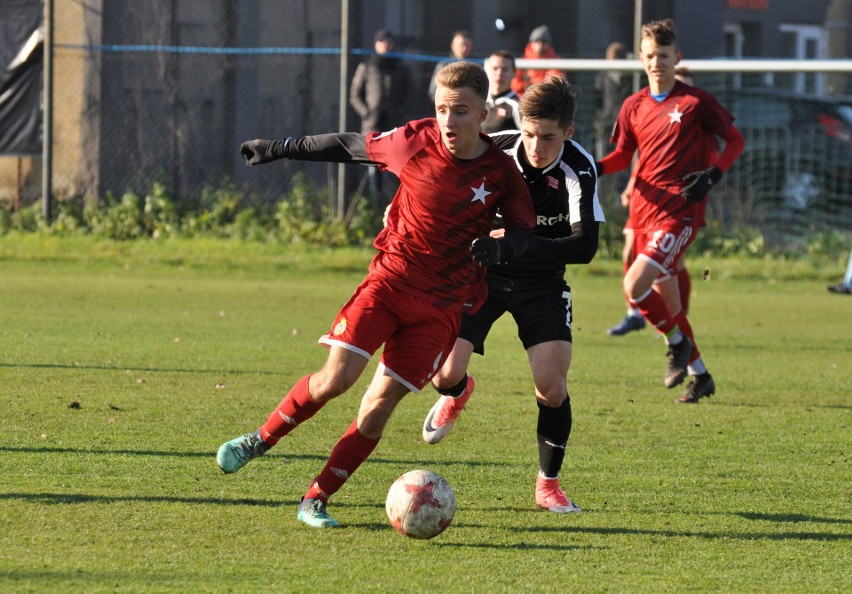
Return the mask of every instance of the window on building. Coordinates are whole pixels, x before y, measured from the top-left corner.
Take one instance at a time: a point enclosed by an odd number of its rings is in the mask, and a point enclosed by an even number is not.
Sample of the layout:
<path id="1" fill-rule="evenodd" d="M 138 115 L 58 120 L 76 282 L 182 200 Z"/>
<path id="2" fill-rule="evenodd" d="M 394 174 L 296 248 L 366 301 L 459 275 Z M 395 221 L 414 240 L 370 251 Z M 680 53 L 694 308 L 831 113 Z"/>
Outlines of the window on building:
<path id="1" fill-rule="evenodd" d="M 812 25 L 780 24 L 779 28 L 782 39 L 782 57 L 797 59 L 824 59 L 826 54 L 826 36 L 823 27 Z M 799 92 L 814 94 L 824 94 L 825 86 L 825 75 L 816 73 L 797 73 L 785 76 L 785 85 Z"/>
<path id="2" fill-rule="evenodd" d="M 726 57 L 734 59 L 760 57 L 764 55 L 762 47 L 763 41 L 762 24 L 754 22 L 726 22 L 724 28 Z M 726 76 L 726 88 L 737 89 L 744 87 L 767 85 L 771 87 L 772 81 L 765 78 L 769 75 L 754 73 L 734 73 Z"/>
<path id="3" fill-rule="evenodd" d="M 744 37 L 742 26 L 740 23 L 726 23 L 724 26 L 726 57 L 738 59 L 743 57 Z M 741 88 L 742 84 L 742 78 L 741 74 L 735 73 L 727 76 L 727 87 L 735 89 Z"/>

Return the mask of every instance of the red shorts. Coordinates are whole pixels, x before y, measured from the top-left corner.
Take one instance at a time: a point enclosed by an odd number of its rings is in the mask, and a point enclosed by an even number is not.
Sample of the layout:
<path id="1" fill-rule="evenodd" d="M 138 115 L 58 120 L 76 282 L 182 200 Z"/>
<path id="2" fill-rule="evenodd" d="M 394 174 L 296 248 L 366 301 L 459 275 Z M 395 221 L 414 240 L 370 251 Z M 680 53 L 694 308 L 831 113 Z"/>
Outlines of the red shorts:
<path id="1" fill-rule="evenodd" d="M 319 339 L 322 344 L 340 346 L 368 358 L 384 343 L 384 348 L 381 359 L 381 372 L 395 379 L 416 393 L 428 383 L 449 355 L 459 331 L 460 313 L 436 307 L 417 297 L 395 289 L 374 275 L 369 275 L 362 283 L 337 315 L 330 332 Z"/>
<path id="2" fill-rule="evenodd" d="M 695 239 L 697 228 L 690 225 L 674 221 L 666 221 L 651 228 L 645 229 L 641 232 L 634 232 L 633 247 L 633 252 L 638 257 L 650 262 L 660 270 L 662 276 L 656 280 L 664 280 L 671 276 L 678 263 L 683 257 L 687 249 Z"/>

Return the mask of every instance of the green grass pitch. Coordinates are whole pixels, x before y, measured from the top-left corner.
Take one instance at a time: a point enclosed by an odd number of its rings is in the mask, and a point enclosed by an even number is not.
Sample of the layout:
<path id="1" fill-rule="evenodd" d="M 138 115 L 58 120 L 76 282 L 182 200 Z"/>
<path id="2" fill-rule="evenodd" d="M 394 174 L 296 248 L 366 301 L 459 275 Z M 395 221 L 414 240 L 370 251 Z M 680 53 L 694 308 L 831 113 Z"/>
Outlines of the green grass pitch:
<path id="1" fill-rule="evenodd" d="M 663 388 L 664 345 L 650 329 L 615 339 L 604 332 L 624 314 L 616 261 L 568 268 L 574 299 L 574 355 L 569 381 L 575 421 L 561 482 L 584 513 L 562 516 L 535 509 L 532 490 L 536 471 L 535 406 L 527 360 L 508 317 L 496 326 L 485 358 L 474 357 L 477 391 L 449 437 L 432 447 L 420 440 L 421 421 L 437 396 L 431 389 L 404 399 L 373 456 L 332 500 L 329 510 L 346 526 L 339 530 L 314 531 L 295 521 L 297 501 L 354 415 L 377 356 L 358 385 L 241 472 L 225 477 L 214 464 L 215 451 L 222 442 L 257 426 L 298 377 L 321 366 L 326 352 L 315 343 L 365 273 L 369 251 L 320 251 L 222 241 L 111 243 L 97 240 L 0 237 L 0 592 L 847 592 L 852 579 L 852 484 L 849 461 L 852 400 L 852 298 L 826 293 L 825 286 L 835 275 L 781 262 L 689 259 L 694 285 L 691 317 L 708 366 L 716 379 L 718 394 L 696 406 L 674 404 L 679 391 Z M 391 528 L 384 515 L 384 496 L 395 477 L 415 467 L 442 473 L 456 491 L 458 510 L 448 530 L 431 541 L 408 541 Z"/>

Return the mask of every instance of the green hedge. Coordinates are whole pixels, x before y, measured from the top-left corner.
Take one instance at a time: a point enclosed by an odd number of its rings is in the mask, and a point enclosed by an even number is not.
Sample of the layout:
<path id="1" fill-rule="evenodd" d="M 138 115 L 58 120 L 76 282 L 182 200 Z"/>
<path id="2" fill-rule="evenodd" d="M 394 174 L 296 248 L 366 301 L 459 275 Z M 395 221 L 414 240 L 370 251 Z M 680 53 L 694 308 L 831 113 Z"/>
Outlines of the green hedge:
<path id="1" fill-rule="evenodd" d="M 327 246 L 368 246 L 381 228 L 384 208 L 380 200 L 356 195 L 343 221 L 331 216 L 324 191 L 313 188 L 302 175 L 296 175 L 288 192 L 275 202 L 259 200 L 239 191 L 230 182 L 218 188 L 206 188 L 191 208 L 170 196 L 164 186 L 155 183 L 144 197 L 129 191 L 121 196 L 109 195 L 100 203 L 78 198 L 58 202 L 51 222 L 46 221 L 38 203 L 13 212 L 0 208 L 0 235 L 14 231 L 60 236 L 89 235 L 115 240 L 209 237 Z M 759 228 L 724 225 L 712 219 L 699 234 L 689 253 L 721 257 L 740 256 L 760 258 L 769 256 L 821 258 L 833 261 L 849 254 L 848 240 L 841 232 L 812 229 L 804 230 L 799 240 L 783 246 L 771 246 Z M 624 208 L 604 203 L 607 223 L 602 226 L 597 258 L 620 259 L 623 243 Z"/>

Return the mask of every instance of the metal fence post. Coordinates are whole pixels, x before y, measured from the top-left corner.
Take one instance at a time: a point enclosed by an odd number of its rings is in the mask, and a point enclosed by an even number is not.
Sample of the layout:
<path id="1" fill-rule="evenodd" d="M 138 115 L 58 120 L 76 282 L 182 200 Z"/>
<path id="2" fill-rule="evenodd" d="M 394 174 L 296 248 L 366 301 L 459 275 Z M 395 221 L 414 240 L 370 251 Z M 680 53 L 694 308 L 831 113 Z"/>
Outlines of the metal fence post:
<path id="1" fill-rule="evenodd" d="M 340 66 L 339 117 L 339 132 L 343 133 L 347 131 L 347 97 L 349 38 L 349 0 L 341 0 L 341 51 Z M 338 167 L 337 212 L 337 220 L 343 220 L 346 211 L 345 200 L 345 165 L 341 163 Z"/>
<path id="2" fill-rule="evenodd" d="M 45 0 L 45 6 L 44 25 L 45 29 L 44 46 L 43 112 L 42 189 L 43 213 L 47 223 L 51 221 L 52 171 L 52 159 L 53 153 L 52 148 L 53 94 L 53 28 L 54 0 Z"/>

